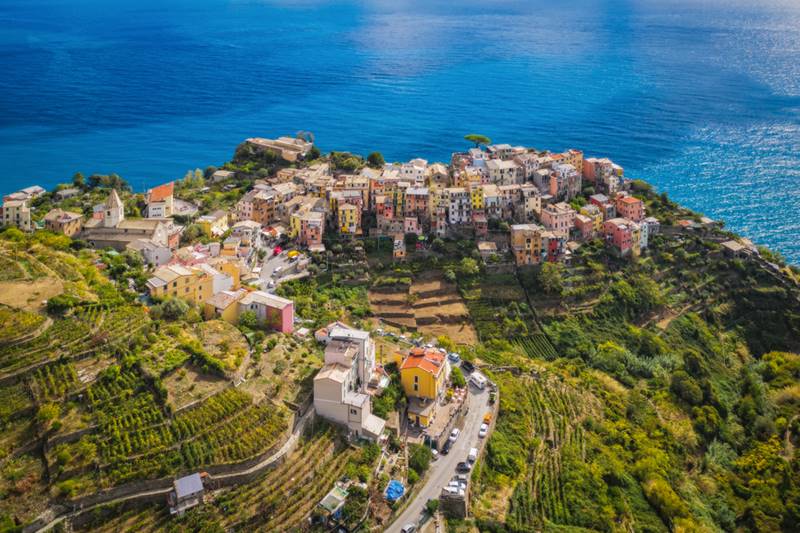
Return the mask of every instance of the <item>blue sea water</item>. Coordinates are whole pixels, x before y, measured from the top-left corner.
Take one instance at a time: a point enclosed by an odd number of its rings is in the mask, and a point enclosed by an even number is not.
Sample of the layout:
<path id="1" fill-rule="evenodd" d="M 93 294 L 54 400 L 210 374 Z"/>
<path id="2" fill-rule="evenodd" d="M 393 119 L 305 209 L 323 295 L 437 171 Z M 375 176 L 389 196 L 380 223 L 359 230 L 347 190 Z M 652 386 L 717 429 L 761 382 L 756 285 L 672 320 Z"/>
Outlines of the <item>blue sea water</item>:
<path id="1" fill-rule="evenodd" d="M 463 134 L 479 131 L 498 141 L 552 149 L 579 147 L 589 155 L 607 155 L 625 167 L 627 175 L 647 179 L 678 200 L 800 263 L 800 0 L 580 0 L 568 3 L 537 0 L 376 0 L 372 1 L 140 0 L 3 0 L 0 4 L 0 130 L 1 192 L 36 183 L 47 187 L 68 180 L 74 172 L 119 173 L 139 189 L 182 176 L 187 169 L 225 162 L 242 139 L 312 130 L 322 150 L 382 151 L 389 161 L 419 157 L 448 161 L 450 152 L 464 147 Z"/>

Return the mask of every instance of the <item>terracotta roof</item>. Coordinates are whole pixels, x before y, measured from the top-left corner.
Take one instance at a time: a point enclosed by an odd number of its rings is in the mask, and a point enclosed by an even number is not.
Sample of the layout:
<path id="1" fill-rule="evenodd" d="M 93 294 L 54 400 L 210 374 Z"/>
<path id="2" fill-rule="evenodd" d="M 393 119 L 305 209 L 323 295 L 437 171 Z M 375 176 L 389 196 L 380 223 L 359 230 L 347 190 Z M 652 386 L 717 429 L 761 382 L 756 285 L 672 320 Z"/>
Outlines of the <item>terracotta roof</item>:
<path id="1" fill-rule="evenodd" d="M 163 201 L 167 198 L 173 195 L 174 189 L 174 182 L 169 182 L 169 183 L 155 187 L 149 191 L 148 202 L 158 202 Z"/>
<path id="2" fill-rule="evenodd" d="M 630 204 L 640 203 L 642 201 L 634 197 L 628 196 L 626 196 L 621 199 L 622 202 Z"/>
<path id="3" fill-rule="evenodd" d="M 402 364 L 401 370 L 412 368 L 419 368 L 434 375 L 438 375 L 444 366 L 444 355 L 436 350 L 430 349 L 414 348 Z"/>

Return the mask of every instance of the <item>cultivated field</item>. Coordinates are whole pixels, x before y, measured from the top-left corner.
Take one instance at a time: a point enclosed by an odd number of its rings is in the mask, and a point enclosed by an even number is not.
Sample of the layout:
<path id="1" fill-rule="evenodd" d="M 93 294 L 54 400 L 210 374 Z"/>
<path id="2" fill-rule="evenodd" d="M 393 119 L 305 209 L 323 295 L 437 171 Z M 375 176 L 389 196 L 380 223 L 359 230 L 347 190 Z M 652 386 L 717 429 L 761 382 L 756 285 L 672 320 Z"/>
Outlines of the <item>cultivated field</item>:
<path id="1" fill-rule="evenodd" d="M 418 331 L 429 336 L 446 335 L 458 344 L 469 345 L 477 343 L 477 336 L 469 318 L 469 312 L 458 292 L 456 286 L 443 280 L 440 272 L 425 272 L 417 276 L 410 285 L 398 285 L 387 287 L 374 287 L 369 292 L 369 300 L 374 314 L 390 325 Z"/>

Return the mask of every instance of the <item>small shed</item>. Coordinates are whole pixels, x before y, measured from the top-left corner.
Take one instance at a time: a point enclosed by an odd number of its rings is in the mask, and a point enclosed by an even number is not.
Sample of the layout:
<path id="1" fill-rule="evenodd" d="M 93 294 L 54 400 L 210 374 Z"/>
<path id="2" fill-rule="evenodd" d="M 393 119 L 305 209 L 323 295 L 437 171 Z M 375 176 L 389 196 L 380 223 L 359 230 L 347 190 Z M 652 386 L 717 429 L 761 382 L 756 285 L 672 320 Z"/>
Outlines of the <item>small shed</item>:
<path id="1" fill-rule="evenodd" d="M 176 479 L 173 484 L 174 490 L 169 495 L 170 513 L 179 516 L 184 514 L 186 510 L 203 503 L 204 492 L 203 477 L 199 472 Z"/>
<path id="2" fill-rule="evenodd" d="M 325 496 L 319 504 L 320 507 L 330 515 L 334 515 L 341 509 L 345 502 L 348 495 L 347 490 L 337 485 Z"/>
<path id="3" fill-rule="evenodd" d="M 733 240 L 722 242 L 721 245 L 726 256 L 734 258 L 740 258 L 744 254 L 746 250 L 745 246 L 737 241 Z"/>

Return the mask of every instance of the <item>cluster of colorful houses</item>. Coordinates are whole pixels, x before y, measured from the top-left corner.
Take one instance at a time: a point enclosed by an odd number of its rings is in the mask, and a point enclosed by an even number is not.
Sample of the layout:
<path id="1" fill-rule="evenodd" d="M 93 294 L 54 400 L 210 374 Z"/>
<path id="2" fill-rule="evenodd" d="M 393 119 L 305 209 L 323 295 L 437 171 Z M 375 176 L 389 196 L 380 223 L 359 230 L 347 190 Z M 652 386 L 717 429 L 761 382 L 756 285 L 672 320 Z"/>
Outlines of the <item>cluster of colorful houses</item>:
<path id="1" fill-rule="evenodd" d="M 443 237 L 453 235 L 472 236 L 480 242 L 488 237 L 490 221 L 511 223 L 509 247 L 518 265 L 565 260 L 576 243 L 602 236 L 618 254 L 635 256 L 648 246 L 648 238 L 660 229 L 657 219 L 645 216 L 644 202 L 626 192 L 623 168 L 607 159 L 585 158 L 582 152 L 572 149 L 558 154 L 499 143 L 452 154 L 450 165 L 415 159 L 403 164 L 387 164 L 380 168 L 365 167 L 353 174 L 337 171 L 326 161 L 299 168 L 283 168 L 270 178 L 257 180 L 252 188 L 240 198 L 231 212 L 217 211 L 195 219 L 209 237 L 218 238 L 233 229 L 235 234 L 223 243 L 227 251 L 248 246 L 240 233 L 269 232 L 273 235 L 285 235 L 313 251 L 322 250 L 326 230 L 349 236 L 387 236 L 395 239 L 394 256 L 402 260 L 406 252 L 402 237 L 410 233 Z M 43 222 L 48 229 L 72 236 L 79 236 L 95 247 L 133 248 L 141 252 L 148 263 L 158 266 L 168 262 L 184 227 L 171 221 L 181 200 L 174 198 L 174 184 L 168 183 L 147 191 L 145 218 L 126 219 L 116 213 L 124 211 L 118 195 L 113 190 L 107 202 L 96 207 L 90 220 L 84 221 L 81 214 L 55 209 L 46 215 Z M 2 221 L 28 231 L 33 228 L 28 201 L 45 191 L 34 186 L 5 197 Z M 314 147 L 308 140 L 285 138 L 274 139 L 250 138 L 245 143 L 255 150 L 271 150 L 289 161 L 300 161 Z M 220 169 L 211 176 L 212 183 L 235 178 L 235 172 Z M 587 199 L 580 197 L 584 184 L 591 184 L 594 194 Z"/>

